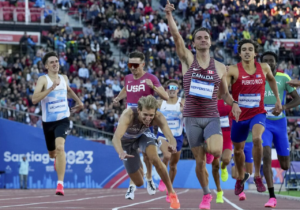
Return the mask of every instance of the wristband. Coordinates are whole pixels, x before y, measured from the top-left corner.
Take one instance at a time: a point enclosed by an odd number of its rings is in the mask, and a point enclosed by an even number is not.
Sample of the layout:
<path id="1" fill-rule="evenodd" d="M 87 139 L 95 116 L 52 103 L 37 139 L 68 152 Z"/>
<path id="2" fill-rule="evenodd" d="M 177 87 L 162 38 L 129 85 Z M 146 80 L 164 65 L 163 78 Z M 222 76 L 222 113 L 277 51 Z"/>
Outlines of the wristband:
<path id="1" fill-rule="evenodd" d="M 238 104 L 238 102 L 237 101 L 233 101 L 232 105 L 232 107 L 234 103 Z"/>

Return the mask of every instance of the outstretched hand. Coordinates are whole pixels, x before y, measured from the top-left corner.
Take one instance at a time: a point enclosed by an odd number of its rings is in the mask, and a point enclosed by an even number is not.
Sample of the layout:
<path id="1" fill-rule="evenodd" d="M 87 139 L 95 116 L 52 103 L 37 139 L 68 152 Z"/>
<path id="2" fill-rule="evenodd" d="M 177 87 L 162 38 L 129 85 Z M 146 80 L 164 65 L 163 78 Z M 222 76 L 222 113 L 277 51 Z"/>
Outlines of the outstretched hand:
<path id="1" fill-rule="evenodd" d="M 168 0 L 164 10 L 166 13 L 167 14 L 171 14 L 174 9 L 175 11 L 175 7 L 174 4 L 170 4 L 169 0 Z"/>

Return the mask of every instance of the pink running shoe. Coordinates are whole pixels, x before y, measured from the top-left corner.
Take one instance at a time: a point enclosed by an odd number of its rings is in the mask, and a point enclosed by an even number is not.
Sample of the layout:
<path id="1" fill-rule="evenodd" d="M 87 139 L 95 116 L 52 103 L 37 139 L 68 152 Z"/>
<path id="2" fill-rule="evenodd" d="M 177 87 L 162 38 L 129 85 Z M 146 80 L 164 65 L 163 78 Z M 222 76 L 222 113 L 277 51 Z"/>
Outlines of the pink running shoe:
<path id="1" fill-rule="evenodd" d="M 199 206 L 199 209 L 210 209 L 210 203 L 212 199 L 213 198 L 211 194 L 206 194 L 208 195 L 204 195 L 202 201 Z"/>
<path id="2" fill-rule="evenodd" d="M 212 154 L 208 153 L 206 153 L 206 162 L 207 164 L 211 164 L 213 162 L 214 158 L 214 156 Z"/>
<path id="3" fill-rule="evenodd" d="M 239 200 L 241 201 L 246 200 L 246 196 L 244 192 L 243 192 L 239 194 Z"/>
<path id="4" fill-rule="evenodd" d="M 160 179 L 159 186 L 158 187 L 159 191 L 164 192 L 166 189 L 166 187 L 163 181 L 161 180 Z"/>
<path id="5" fill-rule="evenodd" d="M 170 203 L 170 198 L 168 193 L 166 193 L 166 202 Z"/>
<path id="6" fill-rule="evenodd" d="M 265 207 L 275 208 L 277 204 L 277 202 L 276 198 L 270 198 L 269 200 L 265 205 Z"/>
<path id="7" fill-rule="evenodd" d="M 266 187 L 264 185 L 262 181 L 262 178 L 260 177 L 256 177 L 255 176 L 254 181 L 256 185 L 258 193 L 259 192 L 265 192 L 266 191 Z"/>
<path id="8" fill-rule="evenodd" d="M 63 184 L 62 186 L 62 184 L 58 184 L 57 187 L 56 191 L 56 195 L 59 195 L 64 196 Z"/>

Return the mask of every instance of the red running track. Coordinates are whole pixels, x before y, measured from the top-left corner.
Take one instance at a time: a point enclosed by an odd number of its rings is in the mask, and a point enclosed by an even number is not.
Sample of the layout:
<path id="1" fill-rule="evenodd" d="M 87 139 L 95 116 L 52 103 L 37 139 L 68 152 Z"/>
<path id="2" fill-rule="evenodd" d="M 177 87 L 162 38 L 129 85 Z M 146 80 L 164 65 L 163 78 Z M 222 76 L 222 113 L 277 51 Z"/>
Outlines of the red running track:
<path id="1" fill-rule="evenodd" d="M 47 189 L 45 190 L 0 190 L 0 209 L 23 210 L 63 210 L 122 210 L 126 209 L 137 210 L 151 210 L 169 209 L 169 203 L 166 203 L 165 198 L 165 193 L 161 192 L 157 192 L 154 196 L 147 195 L 146 189 L 137 189 L 135 192 L 135 198 L 133 201 L 129 200 L 125 200 L 124 196 L 127 189 L 65 189 L 65 196 L 58 196 L 54 195 L 56 189 Z M 215 201 L 216 195 L 214 191 L 212 192 L 213 196 L 213 200 L 211 204 L 211 209 L 232 210 L 241 210 L 266 209 L 264 206 L 268 199 L 268 195 L 255 194 L 246 192 L 247 200 L 243 201 L 238 201 L 238 196 L 235 196 L 233 190 L 226 190 L 224 193 L 224 204 L 216 204 Z M 202 190 L 188 189 L 176 189 L 181 205 L 181 209 L 190 210 L 197 210 L 202 197 Z M 300 201 L 296 200 L 289 200 L 285 198 L 278 198 L 277 210 L 300 209 Z"/>

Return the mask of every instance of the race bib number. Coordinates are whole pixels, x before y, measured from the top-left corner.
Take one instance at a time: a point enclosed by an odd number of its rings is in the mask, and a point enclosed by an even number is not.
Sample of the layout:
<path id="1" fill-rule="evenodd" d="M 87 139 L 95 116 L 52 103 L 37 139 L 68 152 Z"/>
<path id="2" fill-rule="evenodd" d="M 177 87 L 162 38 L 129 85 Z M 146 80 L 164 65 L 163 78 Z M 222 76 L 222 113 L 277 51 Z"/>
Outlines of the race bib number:
<path id="1" fill-rule="evenodd" d="M 239 107 L 250 108 L 254 108 L 259 107 L 261 99 L 261 95 L 259 94 L 239 94 L 239 98 L 238 103 Z"/>
<path id="2" fill-rule="evenodd" d="M 137 107 L 138 105 L 134 103 L 127 103 L 127 108 L 133 107 Z"/>
<path id="3" fill-rule="evenodd" d="M 206 81 L 200 81 L 192 78 L 189 93 L 191 95 L 193 95 L 199 97 L 207 98 L 212 99 L 212 97 L 214 89 L 214 83 L 204 82 Z"/>
<path id="4" fill-rule="evenodd" d="M 230 127 L 229 121 L 229 117 L 227 116 L 222 116 L 224 117 L 220 117 L 220 121 L 221 125 L 222 128 L 229 127 Z"/>
<path id="5" fill-rule="evenodd" d="M 179 127 L 180 125 L 179 120 L 178 119 L 174 119 L 172 120 L 168 120 L 168 125 L 170 129 L 175 129 Z"/>
<path id="6" fill-rule="evenodd" d="M 282 117 L 283 113 L 282 112 L 277 116 L 273 115 L 272 112 L 275 107 L 275 105 L 265 105 L 265 109 L 267 112 L 267 117 L 274 118 L 278 118 Z"/>
<path id="7" fill-rule="evenodd" d="M 50 102 L 47 103 L 48 111 L 49 113 L 62 112 L 66 111 L 67 109 L 67 104 L 65 100 L 66 99 L 62 99 L 58 100 Z"/>

